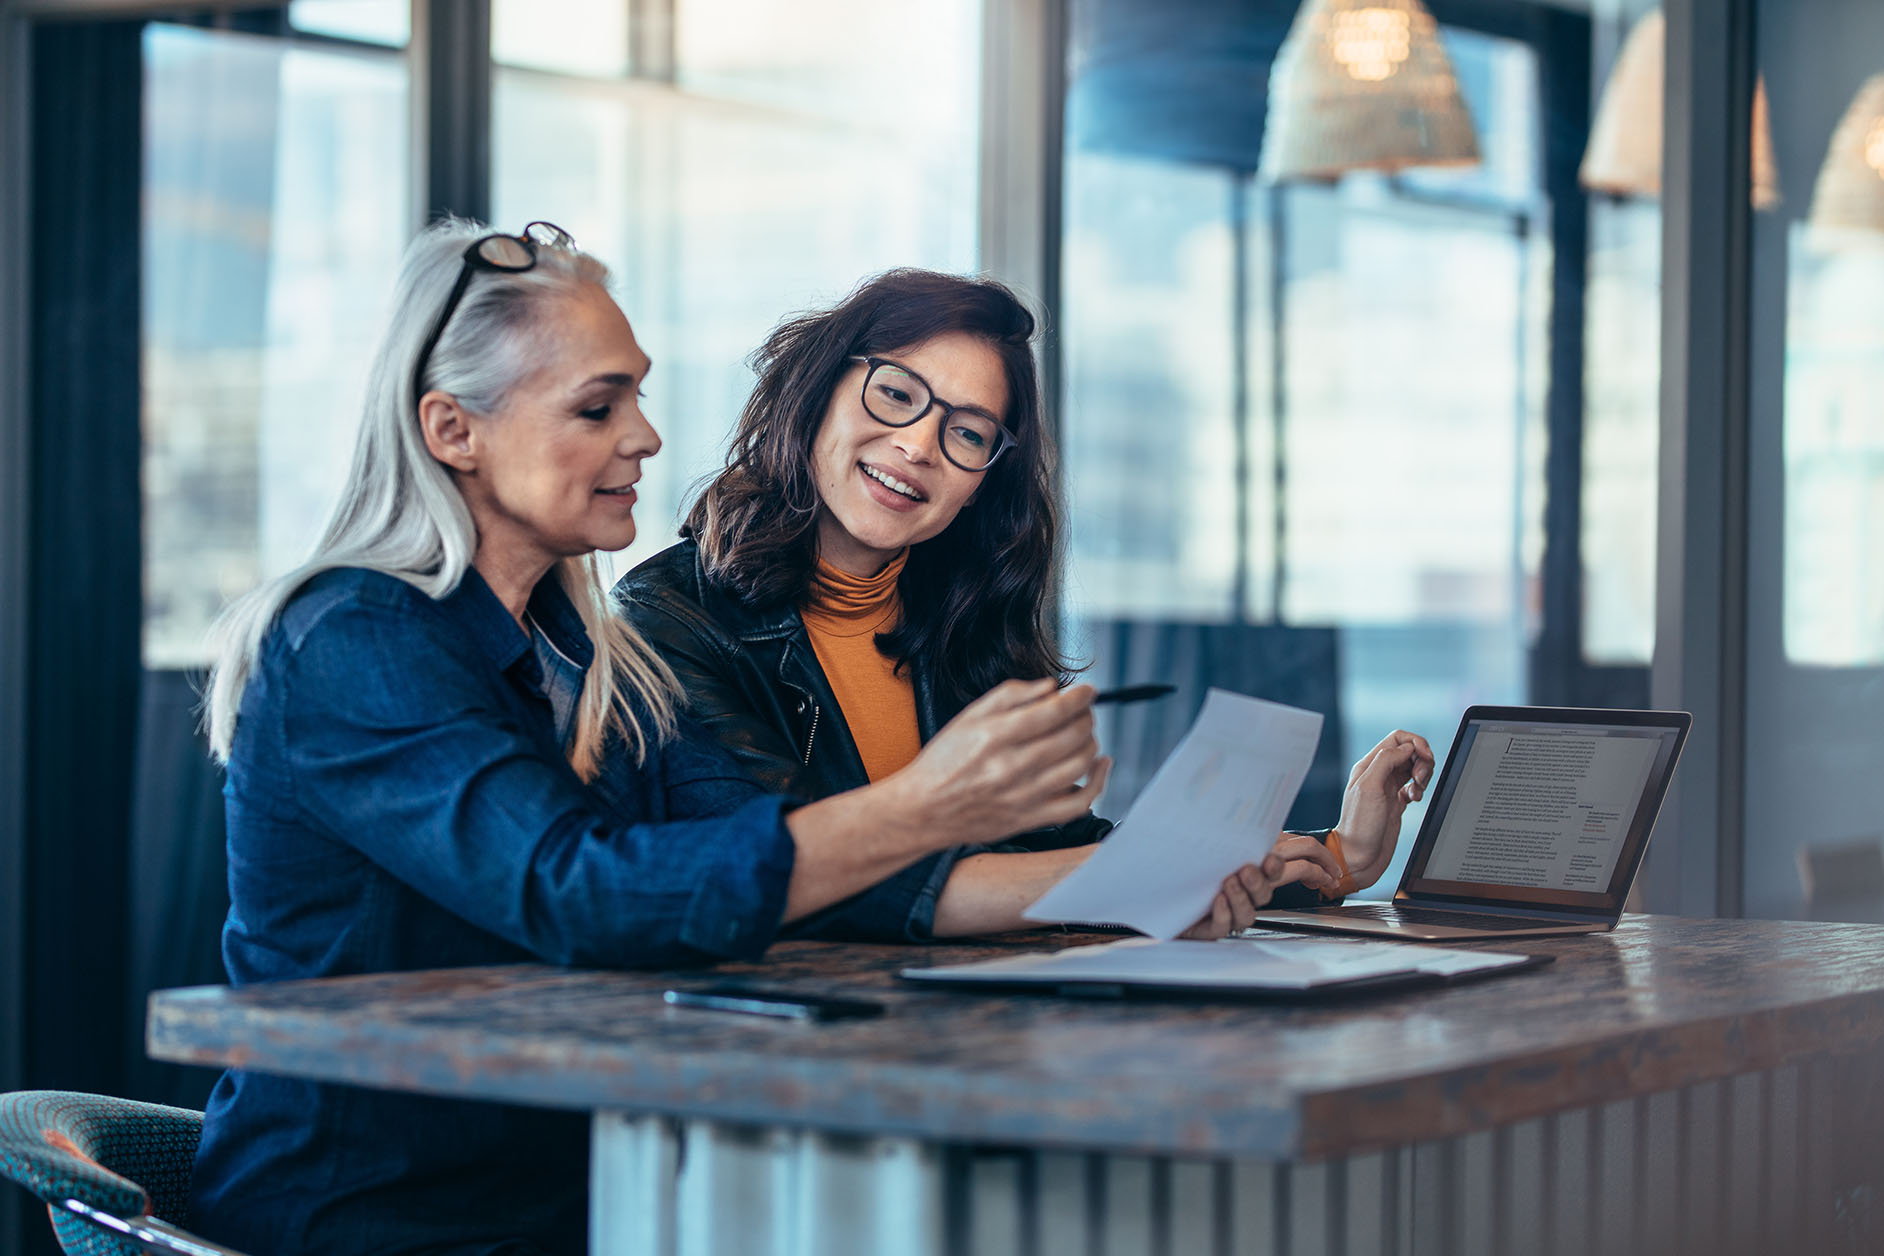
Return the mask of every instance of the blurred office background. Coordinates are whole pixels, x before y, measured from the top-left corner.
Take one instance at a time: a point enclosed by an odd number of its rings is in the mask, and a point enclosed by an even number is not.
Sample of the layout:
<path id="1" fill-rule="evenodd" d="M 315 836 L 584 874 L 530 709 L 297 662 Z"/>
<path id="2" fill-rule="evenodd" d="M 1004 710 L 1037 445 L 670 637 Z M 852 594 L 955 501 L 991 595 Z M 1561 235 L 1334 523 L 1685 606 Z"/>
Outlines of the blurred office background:
<path id="1" fill-rule="evenodd" d="M 744 360 L 775 322 L 894 264 L 997 274 L 1040 309 L 1069 525 L 1059 602 L 1067 642 L 1101 680 L 1175 680 L 1180 700 L 1112 715 L 1103 735 L 1121 761 L 1105 810 L 1121 814 L 1212 683 L 1322 710 L 1328 732 L 1295 820 L 1331 824 L 1348 764 L 1394 726 L 1425 732 L 1442 755 L 1466 704 L 1682 705 L 1697 731 L 1636 897 L 1644 910 L 1884 920 L 1884 811 L 1873 783 L 1884 742 L 1884 69 L 1884 7 L 1862 0 L 1428 0 L 1431 35 L 1406 0 L 1314 0 L 1341 40 L 1284 54 L 1296 0 L 303 0 L 273 5 L 4 0 L 0 30 L 0 446 L 0 1089 L 49 1085 L 196 1104 L 210 1078 L 142 1060 L 142 998 L 151 988 L 221 980 L 217 932 L 224 906 L 219 783 L 193 724 L 207 626 L 227 599 L 298 563 L 345 474 L 367 359 L 402 244 L 433 213 L 558 222 L 614 267 L 622 302 L 656 361 L 649 406 L 666 446 L 648 468 L 630 565 L 670 542 L 693 485 L 716 465 L 751 378 Z M 1426 158 L 1388 159 L 1317 121 L 1418 72 L 1432 109 Z"/>

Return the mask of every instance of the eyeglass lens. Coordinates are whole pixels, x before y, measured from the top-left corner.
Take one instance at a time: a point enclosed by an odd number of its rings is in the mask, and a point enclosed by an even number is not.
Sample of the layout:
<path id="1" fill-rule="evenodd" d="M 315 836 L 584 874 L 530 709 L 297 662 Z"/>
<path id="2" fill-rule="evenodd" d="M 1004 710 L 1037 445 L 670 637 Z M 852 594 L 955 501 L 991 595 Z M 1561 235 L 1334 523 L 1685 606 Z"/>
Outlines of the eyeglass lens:
<path id="1" fill-rule="evenodd" d="M 528 270 L 534 264 L 534 256 L 524 242 L 515 237 L 499 234 L 486 237 L 478 242 L 478 256 L 485 263 L 495 268 L 507 271 Z"/>
<path id="2" fill-rule="evenodd" d="M 892 363 L 880 363 L 869 373 L 864 392 L 866 408 L 879 422 L 898 427 L 908 426 L 923 417 L 933 403 L 933 396 L 923 382 Z M 992 420 L 973 412 L 957 410 L 947 416 L 943 426 L 943 451 L 951 461 L 968 470 L 980 470 L 989 464 L 1000 447 L 1000 428 Z"/>
<path id="3" fill-rule="evenodd" d="M 533 221 L 524 227 L 523 236 L 538 245 L 572 250 L 576 247 L 574 239 L 568 232 L 555 224 L 542 221 Z"/>

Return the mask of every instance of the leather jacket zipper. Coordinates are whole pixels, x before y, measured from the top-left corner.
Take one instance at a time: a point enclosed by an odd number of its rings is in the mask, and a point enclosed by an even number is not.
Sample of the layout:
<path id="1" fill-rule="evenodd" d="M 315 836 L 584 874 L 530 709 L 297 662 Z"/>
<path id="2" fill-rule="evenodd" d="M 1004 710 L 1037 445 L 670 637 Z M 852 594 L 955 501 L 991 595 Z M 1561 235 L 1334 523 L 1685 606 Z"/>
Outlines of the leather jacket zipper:
<path id="1" fill-rule="evenodd" d="M 814 703 L 812 709 L 812 718 L 803 754 L 803 764 L 808 767 L 822 709 Z"/>

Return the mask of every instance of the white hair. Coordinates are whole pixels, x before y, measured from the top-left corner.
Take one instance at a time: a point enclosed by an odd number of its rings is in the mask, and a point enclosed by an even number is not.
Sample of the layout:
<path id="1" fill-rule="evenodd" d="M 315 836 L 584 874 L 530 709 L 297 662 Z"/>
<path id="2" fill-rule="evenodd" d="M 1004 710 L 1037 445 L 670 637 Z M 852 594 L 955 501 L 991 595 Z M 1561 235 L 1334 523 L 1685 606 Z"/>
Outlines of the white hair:
<path id="1" fill-rule="evenodd" d="M 303 566 L 256 589 L 226 608 L 211 631 L 212 663 L 205 706 L 211 750 L 222 761 L 229 755 L 243 691 L 269 628 L 294 593 L 317 574 L 334 568 L 365 568 L 397 577 L 437 600 L 454 592 L 473 560 L 478 540 L 472 517 L 449 471 L 427 451 L 419 424 L 412 376 L 421 347 L 460 272 L 465 248 L 491 229 L 475 222 L 448 217 L 421 233 L 406 250 L 395 290 L 392 317 L 374 359 L 355 451 L 344 491 L 318 544 Z M 517 274 L 477 270 L 427 363 L 422 390 L 443 390 L 474 415 L 494 414 L 530 369 L 544 306 L 587 285 L 607 286 L 609 274 L 603 263 L 581 252 L 538 244 L 534 268 Z M 609 734 L 619 732 L 641 763 L 649 747 L 649 736 L 626 709 L 630 698 L 643 708 L 657 742 L 673 735 L 677 683 L 670 669 L 619 613 L 592 554 L 562 560 L 555 570 L 595 647 L 567 756 L 582 780 L 595 779 Z"/>

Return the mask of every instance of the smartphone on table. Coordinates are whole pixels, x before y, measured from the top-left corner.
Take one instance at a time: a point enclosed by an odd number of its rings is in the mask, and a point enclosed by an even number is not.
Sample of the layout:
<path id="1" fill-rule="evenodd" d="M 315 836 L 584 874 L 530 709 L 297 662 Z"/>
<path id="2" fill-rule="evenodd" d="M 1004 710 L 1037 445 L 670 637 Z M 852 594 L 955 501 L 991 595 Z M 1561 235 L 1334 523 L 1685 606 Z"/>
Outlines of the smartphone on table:
<path id="1" fill-rule="evenodd" d="M 667 989 L 663 999 L 668 1005 L 759 1015 L 806 1022 L 822 1022 L 878 1016 L 885 1011 L 883 1003 L 861 998 L 828 996 L 728 982 L 698 989 Z"/>

